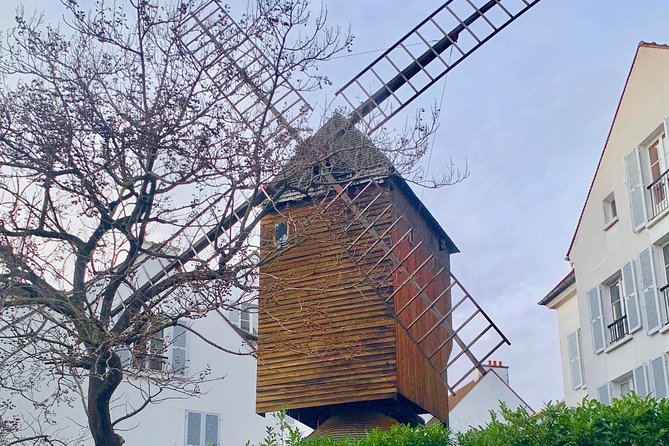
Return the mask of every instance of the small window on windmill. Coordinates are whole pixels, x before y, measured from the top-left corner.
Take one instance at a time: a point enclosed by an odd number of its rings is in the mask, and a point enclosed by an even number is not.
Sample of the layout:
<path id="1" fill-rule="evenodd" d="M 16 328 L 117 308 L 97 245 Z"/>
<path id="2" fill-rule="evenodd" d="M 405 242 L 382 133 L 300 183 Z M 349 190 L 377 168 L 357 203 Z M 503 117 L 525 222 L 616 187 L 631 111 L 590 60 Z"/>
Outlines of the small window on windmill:
<path id="1" fill-rule="evenodd" d="M 439 249 L 440 251 L 444 251 L 448 250 L 448 248 L 446 239 L 439 239 Z"/>
<path id="2" fill-rule="evenodd" d="M 288 225 L 286 222 L 282 222 L 275 225 L 275 248 L 281 248 L 287 245 L 288 239 Z"/>

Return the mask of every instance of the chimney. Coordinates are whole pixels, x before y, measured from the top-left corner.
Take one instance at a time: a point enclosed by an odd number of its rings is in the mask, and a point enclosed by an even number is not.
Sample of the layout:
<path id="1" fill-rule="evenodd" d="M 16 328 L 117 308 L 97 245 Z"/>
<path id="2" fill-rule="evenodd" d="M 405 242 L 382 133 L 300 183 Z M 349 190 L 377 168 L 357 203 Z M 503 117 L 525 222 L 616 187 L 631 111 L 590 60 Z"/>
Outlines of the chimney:
<path id="1" fill-rule="evenodd" d="M 509 370 L 508 372 L 509 367 L 503 365 L 502 361 L 492 360 L 488 360 L 486 364 L 483 365 L 484 369 L 493 371 L 507 384 L 509 384 Z M 481 378 L 480 371 L 477 380 Z"/>

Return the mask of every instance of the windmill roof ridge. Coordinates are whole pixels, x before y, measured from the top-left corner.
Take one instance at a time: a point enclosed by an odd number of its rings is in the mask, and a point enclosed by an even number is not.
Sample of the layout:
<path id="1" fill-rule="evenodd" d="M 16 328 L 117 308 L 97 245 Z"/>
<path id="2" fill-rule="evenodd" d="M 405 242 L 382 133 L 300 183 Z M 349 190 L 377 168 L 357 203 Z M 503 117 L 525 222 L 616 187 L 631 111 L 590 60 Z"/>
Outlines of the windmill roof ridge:
<path id="1" fill-rule="evenodd" d="M 332 175 L 337 179 L 348 179 L 361 182 L 390 179 L 402 190 L 419 213 L 445 240 L 449 253 L 456 253 L 460 251 L 445 230 L 427 208 L 388 158 L 368 136 L 350 124 L 348 119 L 336 111 L 317 131 L 295 150 L 295 154 L 278 175 L 279 180 L 285 180 L 300 189 L 311 189 L 312 195 L 326 194 L 329 189 L 327 185 L 313 187 L 312 183 L 317 169 L 324 163 L 330 167 Z M 280 203 L 303 200 L 305 197 L 303 193 L 296 191 L 289 191 L 280 199 Z"/>

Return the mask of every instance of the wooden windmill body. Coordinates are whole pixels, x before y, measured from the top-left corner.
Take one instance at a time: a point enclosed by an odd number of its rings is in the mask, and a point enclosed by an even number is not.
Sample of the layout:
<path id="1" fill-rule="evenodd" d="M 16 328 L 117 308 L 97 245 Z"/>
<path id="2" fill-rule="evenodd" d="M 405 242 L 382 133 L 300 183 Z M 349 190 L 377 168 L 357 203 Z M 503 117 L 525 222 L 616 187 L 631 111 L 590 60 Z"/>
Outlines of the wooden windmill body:
<path id="1" fill-rule="evenodd" d="M 223 76 L 221 98 L 254 135 L 260 127 L 268 129 L 267 138 L 293 139 L 297 148 L 292 161 L 263 193 L 256 193 L 213 227 L 153 281 L 197 257 L 253 208 L 274 209 L 261 220 L 259 346 L 256 407 L 258 414 L 287 409 L 288 413 L 313 428 L 334 419 L 359 420 L 365 413 L 370 423 L 383 424 L 389 419 L 404 422 L 417 422 L 417 414 L 430 413 L 445 422 L 448 418 L 447 390 L 451 392 L 475 370 L 485 373 L 482 363 L 507 340 L 451 272 L 449 256 L 459 250 L 387 159 L 367 138 L 497 33 L 537 4 L 539 0 L 448 0 L 371 63 L 337 93 L 352 111 L 347 117 L 336 115 L 306 142 L 291 124 L 310 107 L 287 77 L 274 75 L 272 63 L 227 13 L 220 0 L 210 0 L 192 13 L 181 39 L 196 64 L 206 68 L 212 61 L 225 60 L 240 80 L 232 89 Z M 235 44 L 226 48 L 219 36 L 234 36 Z"/>
<path id="2" fill-rule="evenodd" d="M 287 408 L 290 415 L 313 428 L 333 414 L 346 410 L 376 410 L 403 422 L 414 420 L 417 413 L 431 413 L 445 421 L 448 413 L 445 378 L 410 339 L 405 328 L 425 310 L 427 305 L 402 283 L 412 276 L 432 299 L 442 294 L 433 307 L 445 316 L 451 307 L 449 285 L 449 255 L 458 251 L 449 237 L 400 176 L 396 175 L 389 161 L 357 129 L 350 129 L 316 158 L 327 158 L 329 166 L 301 161 L 305 173 L 303 181 L 312 175 L 327 183 L 320 169 L 329 169 L 339 177 L 356 180 L 344 190 L 331 192 L 326 189 L 307 198 L 293 193 L 277 204 L 277 210 L 262 220 L 263 257 L 281 251 L 274 260 L 261 267 L 257 401 L 257 412 L 264 413 Z M 451 348 L 450 343 L 439 346 L 447 336 L 443 329 L 431 330 L 437 322 L 434 313 L 426 312 L 410 329 L 415 340 L 427 335 L 420 348 L 431 351 L 439 350 L 433 362 L 445 366 Z M 341 128 L 345 123 L 344 117 L 336 116 L 309 142 L 314 145 L 326 139 L 331 127 Z M 376 234 L 380 236 L 396 258 L 406 258 L 401 268 L 396 268 L 380 247 L 374 245 Z M 342 197 L 342 193 L 355 200 L 356 209 L 365 209 L 363 216 L 355 215 Z M 404 328 L 396 318 L 399 312 Z"/>

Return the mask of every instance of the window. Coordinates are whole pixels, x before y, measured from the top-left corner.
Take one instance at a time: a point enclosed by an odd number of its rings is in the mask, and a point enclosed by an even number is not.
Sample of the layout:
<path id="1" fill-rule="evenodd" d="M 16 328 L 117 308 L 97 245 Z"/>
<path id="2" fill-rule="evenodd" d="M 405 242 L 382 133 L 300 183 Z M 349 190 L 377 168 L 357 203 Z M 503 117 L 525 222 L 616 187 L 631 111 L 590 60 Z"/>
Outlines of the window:
<path id="1" fill-rule="evenodd" d="M 188 411 L 186 413 L 186 446 L 219 446 L 219 434 L 220 416 L 216 414 Z"/>
<path id="2" fill-rule="evenodd" d="M 666 152 L 667 148 L 665 134 L 663 133 L 651 141 L 647 146 L 650 170 L 650 184 L 648 187 L 651 199 L 651 206 L 652 216 L 655 216 L 667 207 L 667 200 L 668 194 L 666 169 L 667 171 L 667 156 Z"/>
<path id="3" fill-rule="evenodd" d="M 624 375 L 613 381 L 614 387 L 616 388 L 618 396 L 627 395 L 635 390 L 632 374 L 631 372 Z"/>
<path id="4" fill-rule="evenodd" d="M 257 307 L 253 304 L 248 302 L 244 302 L 242 306 L 240 321 L 240 328 L 248 333 L 257 334 Z"/>
<path id="5" fill-rule="evenodd" d="M 288 225 L 286 222 L 282 222 L 275 225 L 275 248 L 281 248 L 287 245 L 289 233 L 288 232 Z"/>
<path id="6" fill-rule="evenodd" d="M 236 307 L 228 310 L 228 319 L 232 324 L 249 333 L 257 334 L 257 304 L 254 300 L 253 302 L 243 302 Z"/>
<path id="7" fill-rule="evenodd" d="M 125 347 L 121 347 L 116 350 L 124 367 L 132 367 L 138 370 L 144 370 L 173 373 L 177 375 L 184 375 L 187 368 L 187 329 L 181 326 L 176 326 L 171 329 L 171 337 L 169 340 L 165 338 L 165 329 L 161 330 L 155 334 L 147 341 L 143 343 L 136 343 L 131 348 Z"/>
<path id="8" fill-rule="evenodd" d="M 607 326 L 609 334 L 609 342 L 613 343 L 625 337 L 629 332 L 628 328 L 626 306 L 622 294 L 623 285 L 621 276 L 619 276 L 606 287 L 608 292 L 610 311 L 610 322 Z"/>
<path id="9" fill-rule="evenodd" d="M 663 261 L 664 265 L 665 280 L 665 284 L 669 284 L 669 243 L 668 243 L 661 247 Z"/>
<path id="10" fill-rule="evenodd" d="M 601 285 L 590 290 L 587 294 L 588 308 L 589 308 L 594 352 L 598 353 L 604 350 L 607 344 L 612 344 L 641 328 L 641 321 L 637 288 L 637 284 L 640 283 L 635 270 L 637 264 L 641 270 L 641 279 L 647 278 L 643 268 L 642 254 L 638 259 L 628 262 Z"/>
<path id="11" fill-rule="evenodd" d="M 162 371 L 167 357 L 165 356 L 164 329 L 162 329 L 151 336 L 147 342 L 135 344 L 133 351 L 133 366 L 140 370 Z"/>
<path id="12" fill-rule="evenodd" d="M 251 314 L 249 310 L 248 304 L 244 304 L 242 308 L 241 315 L 240 328 L 246 332 L 250 332 L 251 328 Z"/>
<path id="13" fill-rule="evenodd" d="M 661 308 L 664 314 L 664 323 L 667 324 L 669 323 L 669 243 L 661 247 L 664 269 L 664 285 L 659 289 L 660 295 L 661 304 Z"/>
<path id="14" fill-rule="evenodd" d="M 603 203 L 605 222 L 605 229 L 607 229 L 613 225 L 614 223 L 618 221 L 617 211 L 614 193 L 613 192 L 605 198 Z"/>
<path id="15" fill-rule="evenodd" d="M 643 228 L 648 220 L 654 218 L 669 207 L 669 175 L 666 171 L 669 167 L 669 145 L 667 141 L 667 134 L 666 123 L 663 123 L 640 145 L 625 157 L 625 163 L 633 229 L 636 232 Z"/>

